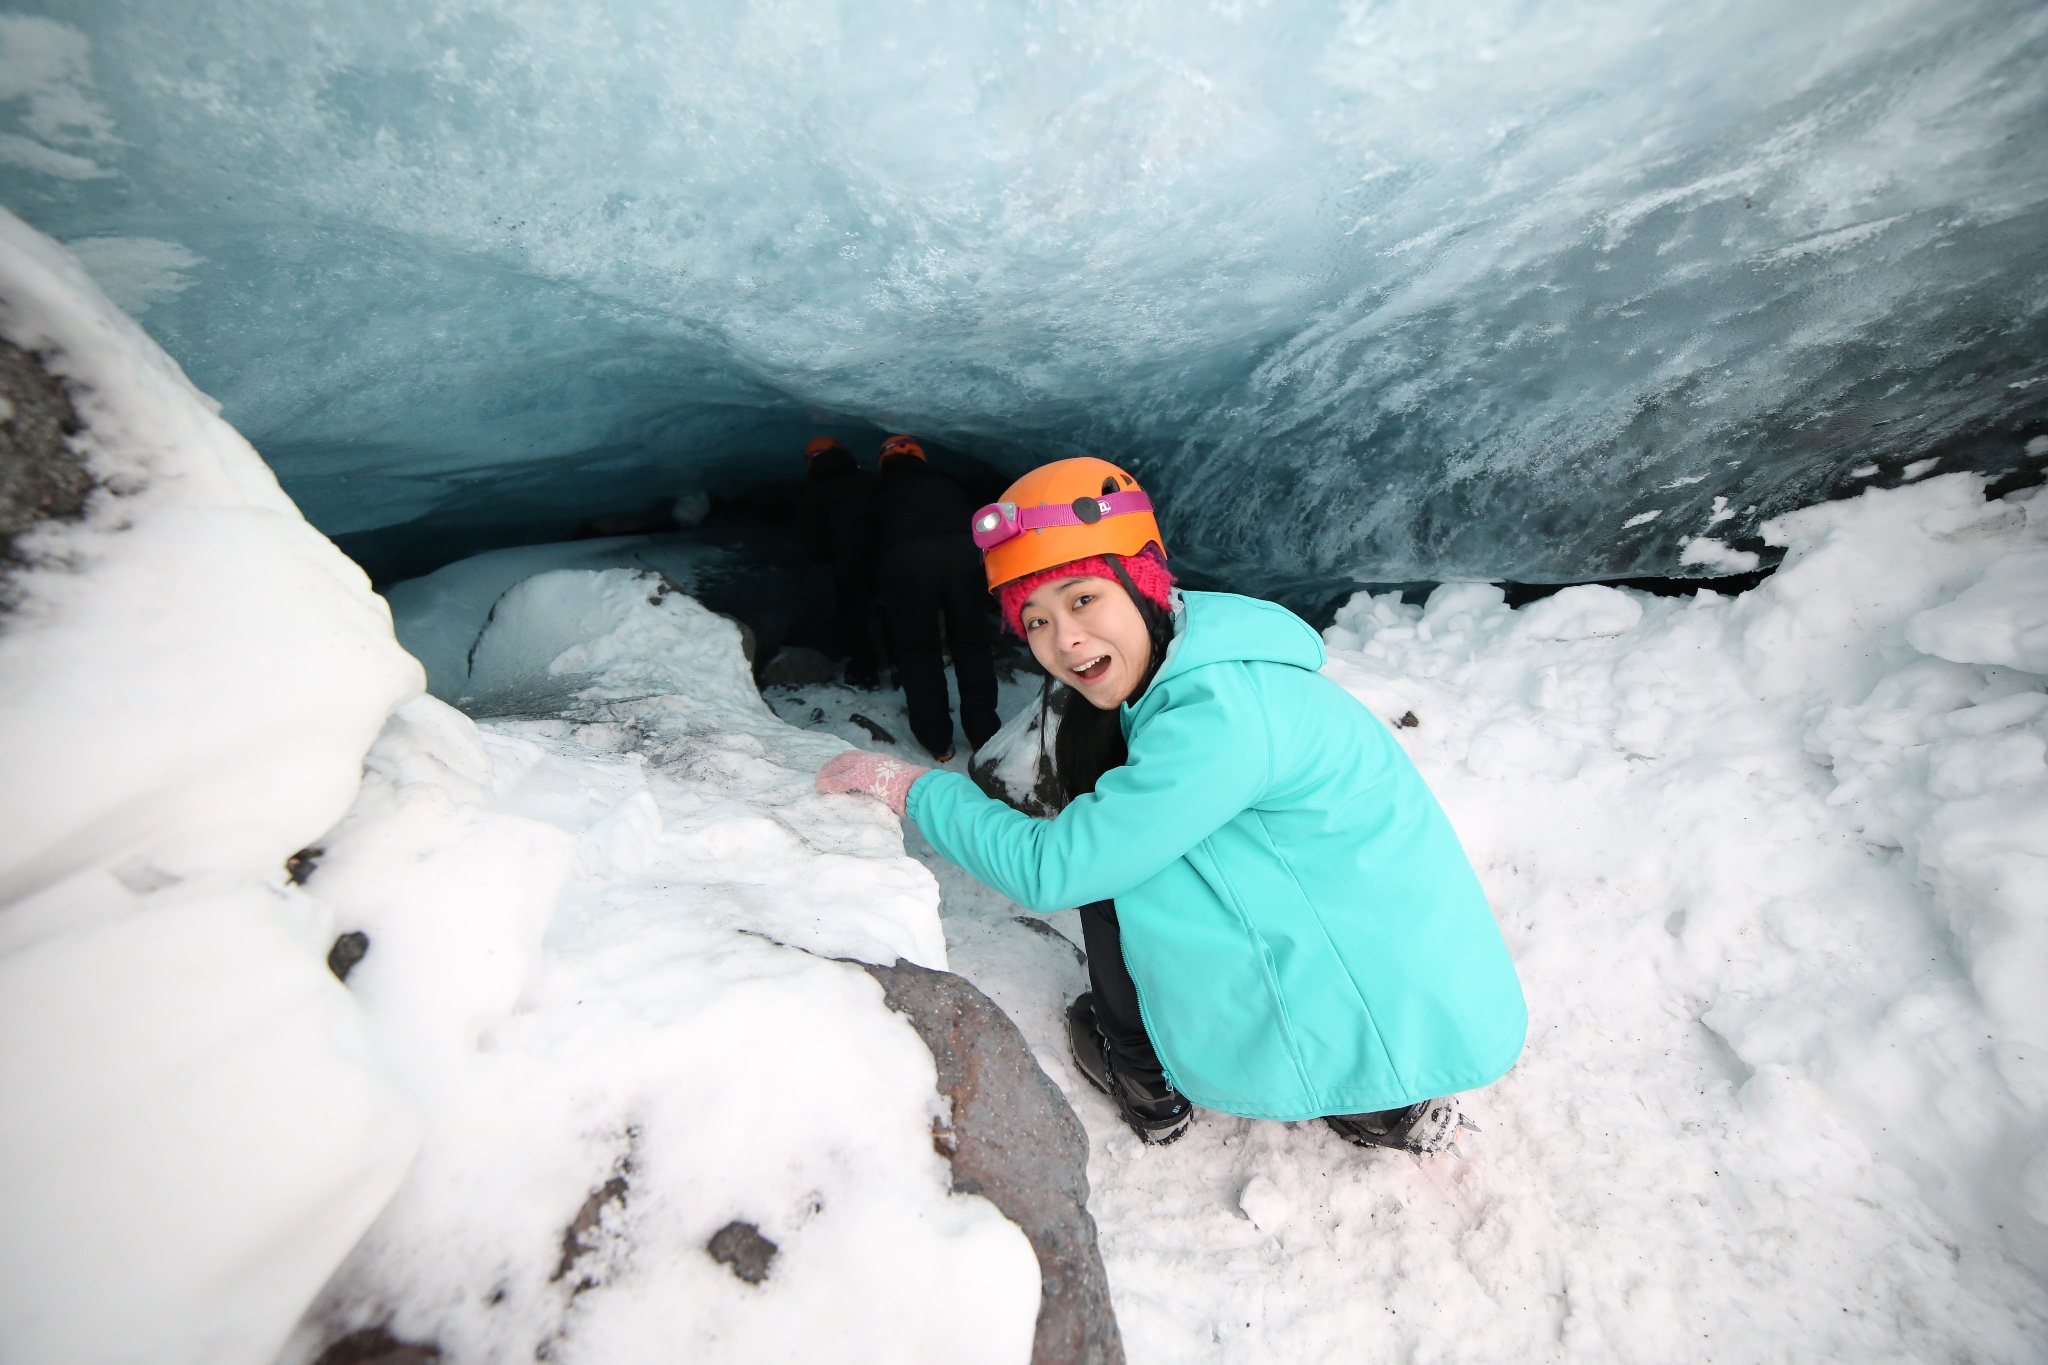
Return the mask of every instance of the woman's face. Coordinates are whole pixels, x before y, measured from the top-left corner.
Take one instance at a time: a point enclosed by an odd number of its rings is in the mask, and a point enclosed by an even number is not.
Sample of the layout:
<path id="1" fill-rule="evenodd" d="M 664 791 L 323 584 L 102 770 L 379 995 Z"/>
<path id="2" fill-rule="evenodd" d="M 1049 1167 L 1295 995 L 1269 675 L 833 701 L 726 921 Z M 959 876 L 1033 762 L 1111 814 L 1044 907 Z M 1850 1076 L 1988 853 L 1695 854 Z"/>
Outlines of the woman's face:
<path id="1" fill-rule="evenodd" d="M 1107 711 L 1130 699 L 1150 662 L 1150 642 L 1145 623 L 1129 594 L 1114 580 L 1091 576 L 1042 583 L 1026 600 L 1019 614 L 1024 634 L 1037 660 L 1053 677 L 1076 688 L 1092 705 Z"/>

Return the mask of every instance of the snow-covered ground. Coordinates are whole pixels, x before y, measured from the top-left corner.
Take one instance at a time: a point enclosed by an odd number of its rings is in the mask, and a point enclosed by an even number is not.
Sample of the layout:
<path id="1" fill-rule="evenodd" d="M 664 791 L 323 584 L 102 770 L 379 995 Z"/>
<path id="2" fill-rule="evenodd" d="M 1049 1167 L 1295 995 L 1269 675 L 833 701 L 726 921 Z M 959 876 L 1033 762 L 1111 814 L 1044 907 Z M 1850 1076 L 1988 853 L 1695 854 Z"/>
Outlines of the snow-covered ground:
<path id="1" fill-rule="evenodd" d="M 501 597 L 471 655 L 467 686 L 482 726 L 431 697 L 404 708 L 371 753 L 364 792 L 305 888 L 372 946 L 348 982 L 429 1115 L 425 1145 L 405 1185 L 327 1290 L 284 1359 L 302 1362 L 347 1333 L 381 1326 L 402 1340 L 437 1343 L 449 1361 L 815 1360 L 1022 1360 L 1029 1354 L 1039 1272 L 1024 1236 L 980 1197 L 953 1195 L 931 1128 L 944 1114 L 930 1054 L 865 973 L 833 958 L 946 965 L 932 879 L 906 857 L 892 817 L 869 801 L 815 796 L 810 775 L 844 744 L 781 724 L 760 700 L 734 626 L 645 570 L 567 570 L 526 578 Z M 764 1283 L 747 1284 L 705 1252 L 722 1227 L 746 1222 L 779 1249 Z"/>
<path id="2" fill-rule="evenodd" d="M 923 849 L 941 885 L 950 959 L 1016 1019 L 1091 1130 L 1093 1207 L 1126 1343 L 1135 1362 L 1363 1359 L 1636 1361 L 2039 1360 L 2048 1347 L 2048 767 L 2048 497 L 2030 493 L 1987 504 L 1974 477 L 1953 476 L 1784 518 L 1787 567 L 1747 596 L 1671 598 L 1582 586 L 1511 612 L 1492 585 L 1446 585 L 1422 607 L 1361 595 L 1326 633 L 1331 675 L 1389 721 L 1451 813 L 1499 913 L 1531 1001 L 1531 1043 L 1514 1073 L 1467 1104 L 1485 1129 L 1433 1161 L 1351 1150 L 1323 1128 L 1205 1116 L 1179 1145 L 1145 1149 L 1065 1064 L 1059 1010 L 1086 982 L 1077 952 L 1030 929 L 1015 906 Z M 779 712 L 801 723 L 807 704 L 840 734 L 850 706 L 902 735 L 901 713 L 885 699 L 815 688 L 771 691 Z"/>

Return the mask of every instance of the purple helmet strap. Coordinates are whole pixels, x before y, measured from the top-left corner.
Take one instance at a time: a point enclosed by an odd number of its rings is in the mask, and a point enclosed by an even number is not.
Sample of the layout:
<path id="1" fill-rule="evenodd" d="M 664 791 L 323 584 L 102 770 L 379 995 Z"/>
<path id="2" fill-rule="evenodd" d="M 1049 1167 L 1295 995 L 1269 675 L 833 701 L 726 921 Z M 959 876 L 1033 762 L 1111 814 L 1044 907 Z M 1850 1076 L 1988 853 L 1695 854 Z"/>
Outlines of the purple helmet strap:
<path id="1" fill-rule="evenodd" d="M 1076 499 L 1074 503 L 1042 504 L 1018 508 L 1017 525 L 1022 531 L 1061 526 L 1088 524 L 1075 509 L 1075 503 L 1091 500 L 1101 508 L 1096 519 L 1134 512 L 1153 510 L 1149 497 L 1141 491 L 1133 490 L 1090 499 Z"/>

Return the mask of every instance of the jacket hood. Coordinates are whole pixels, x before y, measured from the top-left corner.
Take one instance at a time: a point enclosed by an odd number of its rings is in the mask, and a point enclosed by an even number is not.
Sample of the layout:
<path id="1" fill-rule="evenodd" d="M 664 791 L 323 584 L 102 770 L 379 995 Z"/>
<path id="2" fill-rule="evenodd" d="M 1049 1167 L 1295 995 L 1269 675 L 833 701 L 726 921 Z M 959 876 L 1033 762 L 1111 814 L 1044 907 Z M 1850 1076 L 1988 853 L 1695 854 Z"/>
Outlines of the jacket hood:
<path id="1" fill-rule="evenodd" d="M 1277 604 L 1233 594 L 1183 591 L 1174 640 L 1154 681 L 1154 685 L 1196 668 L 1219 662 L 1275 662 L 1315 671 L 1322 668 L 1327 657 L 1321 638 L 1306 622 Z"/>

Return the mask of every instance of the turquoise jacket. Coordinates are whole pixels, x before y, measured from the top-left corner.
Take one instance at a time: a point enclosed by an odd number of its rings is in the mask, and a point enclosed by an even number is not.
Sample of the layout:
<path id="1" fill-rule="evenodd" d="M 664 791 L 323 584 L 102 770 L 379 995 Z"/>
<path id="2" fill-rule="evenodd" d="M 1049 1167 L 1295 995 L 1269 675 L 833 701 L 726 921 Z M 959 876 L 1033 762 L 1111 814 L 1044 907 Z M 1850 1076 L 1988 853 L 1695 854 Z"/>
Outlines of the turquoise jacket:
<path id="1" fill-rule="evenodd" d="M 1148 1031 L 1173 1083 L 1198 1104 L 1225 1113 L 1286 1120 L 1387 1109 L 1492 1083 L 1511 1067 L 1525 1038 L 1526 1011 L 1518 979 L 1481 887 L 1444 813 L 1384 723 L 1319 671 L 1326 657 L 1317 634 L 1283 607 L 1239 596 L 1186 592 L 1180 631 L 1150 688 L 1122 713 L 1129 759 L 1051 820 L 1030 818 L 982 794 L 966 776 L 935 770 L 913 784 L 907 812 L 937 850 L 1022 906 L 1044 913 L 1112 897 Z"/>

